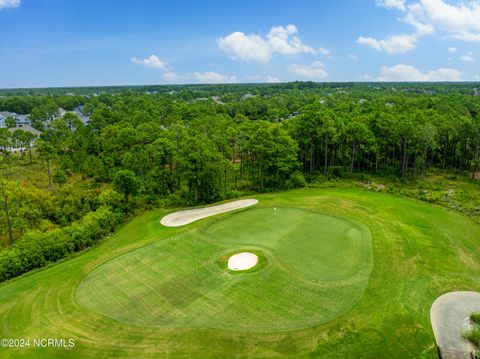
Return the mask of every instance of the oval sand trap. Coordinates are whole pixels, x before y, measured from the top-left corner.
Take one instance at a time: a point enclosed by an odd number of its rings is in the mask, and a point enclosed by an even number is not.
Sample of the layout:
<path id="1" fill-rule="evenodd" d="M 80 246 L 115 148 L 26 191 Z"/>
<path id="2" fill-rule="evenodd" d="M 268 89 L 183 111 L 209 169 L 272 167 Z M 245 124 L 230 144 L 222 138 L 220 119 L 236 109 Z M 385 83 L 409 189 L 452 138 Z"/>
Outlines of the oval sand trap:
<path id="1" fill-rule="evenodd" d="M 249 252 L 242 252 L 236 254 L 232 256 L 228 259 L 228 268 L 232 270 L 239 271 L 247 270 L 254 267 L 257 263 L 258 259 L 257 255 L 254 254 Z"/>
<path id="2" fill-rule="evenodd" d="M 177 227 L 185 225 L 196 221 L 202 219 L 218 214 L 235 210 L 247 207 L 252 206 L 258 203 L 258 199 L 245 199 L 243 200 L 239 200 L 219 205 L 195 209 L 175 212 L 165 216 L 161 220 L 161 224 L 168 227 Z"/>

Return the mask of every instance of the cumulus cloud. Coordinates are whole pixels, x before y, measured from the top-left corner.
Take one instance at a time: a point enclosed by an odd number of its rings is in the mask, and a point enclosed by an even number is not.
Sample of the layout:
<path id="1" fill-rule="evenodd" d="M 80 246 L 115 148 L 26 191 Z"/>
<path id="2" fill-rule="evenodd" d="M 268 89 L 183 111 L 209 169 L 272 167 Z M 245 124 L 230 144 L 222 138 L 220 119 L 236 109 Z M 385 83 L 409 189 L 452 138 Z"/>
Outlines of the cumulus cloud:
<path id="1" fill-rule="evenodd" d="M 359 58 L 354 54 L 348 54 L 348 58 L 351 60 L 355 61 Z"/>
<path id="2" fill-rule="evenodd" d="M 170 82 L 175 82 L 181 80 L 181 77 L 176 73 L 172 71 L 167 71 L 163 76 L 165 81 Z"/>
<path id="3" fill-rule="evenodd" d="M 136 57 L 132 57 L 131 60 L 132 63 L 152 68 L 160 69 L 165 71 L 167 70 L 167 66 L 165 62 L 155 55 L 152 54 L 150 57 L 143 59 L 139 59 Z"/>
<path id="4" fill-rule="evenodd" d="M 414 27 L 418 36 L 425 35 L 431 35 L 435 33 L 435 28 L 432 24 L 427 21 L 423 15 L 424 14 L 424 10 L 420 4 L 413 4 L 408 6 L 408 10 L 406 14 L 402 20 L 405 23 L 410 25 Z"/>
<path id="5" fill-rule="evenodd" d="M 255 61 L 263 63 L 267 63 L 273 54 L 277 53 L 287 55 L 293 55 L 301 53 L 315 53 L 314 49 L 304 44 L 297 35 L 299 29 L 294 25 L 287 25 L 286 27 L 280 26 L 272 27 L 266 38 L 256 34 L 246 34 L 243 32 L 234 32 L 227 36 L 217 39 L 217 43 L 220 49 L 224 52 L 232 59 L 246 61 Z"/>
<path id="6" fill-rule="evenodd" d="M 376 5 L 387 8 L 388 9 L 397 9 L 403 11 L 407 10 L 406 9 L 406 0 L 376 0 Z"/>
<path id="7" fill-rule="evenodd" d="M 453 39 L 465 41 L 470 42 L 480 42 L 480 33 L 463 32 L 459 32 L 448 36 Z"/>
<path id="8" fill-rule="evenodd" d="M 4 8 L 12 8 L 19 7 L 21 3 L 21 0 L 0 0 L 0 10 Z"/>
<path id="9" fill-rule="evenodd" d="M 446 38 L 472 42 L 480 42 L 480 0 L 468 0 L 458 1 L 454 4 L 447 2 L 447 0 L 417 0 L 408 4 L 403 0 L 375 0 L 376 4 L 385 8 L 401 10 L 403 14 L 399 20 L 412 26 L 415 31 L 409 35 L 396 35 L 383 40 L 379 40 L 372 37 L 358 37 L 357 43 L 369 46 L 377 50 L 384 51 L 390 54 L 395 54 L 404 53 L 415 48 L 421 37 L 440 33 Z M 465 56 L 462 61 L 468 62 L 469 56 Z M 453 55 L 454 51 L 449 49 L 449 52 Z"/>
<path id="10" fill-rule="evenodd" d="M 447 81 L 462 81 L 462 73 L 456 69 L 448 68 L 440 68 L 436 70 L 430 70 L 427 72 L 422 72 L 413 66 L 403 64 L 399 64 L 391 67 L 384 66 L 381 68 L 380 73 L 377 79 L 378 81 L 395 82 L 426 82 L 430 81 L 434 82 Z"/>
<path id="11" fill-rule="evenodd" d="M 438 30 L 446 34 L 447 37 L 467 41 L 480 41 L 480 2 L 476 0 L 468 0 L 459 2 L 455 5 L 447 3 L 443 0 L 418 0 L 420 1 L 407 6 L 406 14 L 403 21 L 415 27 L 420 34 L 431 34 Z"/>
<path id="12" fill-rule="evenodd" d="M 464 54 L 460 57 L 460 59 L 462 62 L 471 63 L 475 62 L 475 59 L 472 52 L 468 52 L 470 53 Z"/>
<path id="13" fill-rule="evenodd" d="M 296 75 L 307 78 L 312 79 L 322 79 L 327 78 L 328 74 L 325 69 L 323 64 L 319 61 L 315 61 L 315 62 L 309 65 L 292 64 L 287 67 L 288 71 Z"/>
<path id="14" fill-rule="evenodd" d="M 450 47 L 449 46 L 448 51 L 450 54 L 455 54 L 457 50 L 455 47 Z"/>
<path id="15" fill-rule="evenodd" d="M 418 40 L 416 36 L 412 35 L 395 35 L 383 40 L 378 40 L 374 38 L 370 37 L 360 37 L 357 39 L 357 43 L 371 47 L 376 50 L 380 51 L 384 51 L 390 54 L 398 54 L 407 52 L 415 48 Z"/>
<path id="16" fill-rule="evenodd" d="M 333 59 L 332 55 L 332 51 L 328 49 L 321 47 L 320 47 L 318 51 L 318 52 L 324 56 L 328 59 Z"/>
<path id="17" fill-rule="evenodd" d="M 233 83 L 237 82 L 236 77 L 234 76 L 229 76 L 220 74 L 216 72 L 210 71 L 202 73 L 198 72 L 194 72 L 192 76 L 197 81 L 201 83 Z"/>
<path id="18" fill-rule="evenodd" d="M 480 32 L 480 3 L 477 1 L 470 1 L 462 2 L 457 5 L 451 5 L 442 0 L 421 0 L 419 3 L 423 11 L 422 16 L 433 25 L 445 31 L 455 33 L 461 33 Z"/>

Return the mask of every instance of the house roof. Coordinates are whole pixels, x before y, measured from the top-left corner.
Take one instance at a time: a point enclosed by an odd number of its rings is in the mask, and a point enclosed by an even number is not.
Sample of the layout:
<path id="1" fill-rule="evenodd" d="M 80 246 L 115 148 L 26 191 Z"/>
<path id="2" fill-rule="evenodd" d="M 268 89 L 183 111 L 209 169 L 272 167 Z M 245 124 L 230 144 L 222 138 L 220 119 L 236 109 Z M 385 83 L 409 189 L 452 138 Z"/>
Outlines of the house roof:
<path id="1" fill-rule="evenodd" d="M 29 125 L 25 125 L 21 127 L 17 127 L 9 128 L 8 131 L 10 132 L 14 132 L 18 130 L 19 130 L 32 133 L 33 134 L 38 136 L 42 133 L 41 132 Z"/>
<path id="2" fill-rule="evenodd" d="M 0 111 L 0 116 L 5 117 L 13 116 L 16 114 L 6 111 Z"/>

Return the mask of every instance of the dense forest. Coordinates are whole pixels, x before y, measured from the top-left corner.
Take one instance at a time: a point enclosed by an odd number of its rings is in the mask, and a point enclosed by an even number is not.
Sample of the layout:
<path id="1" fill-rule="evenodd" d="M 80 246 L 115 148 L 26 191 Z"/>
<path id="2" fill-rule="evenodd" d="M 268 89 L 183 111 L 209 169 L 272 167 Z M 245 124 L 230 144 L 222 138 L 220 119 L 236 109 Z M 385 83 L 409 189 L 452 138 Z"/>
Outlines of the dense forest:
<path id="1" fill-rule="evenodd" d="M 271 85 L 212 85 L 14 90 L 0 90 L 0 110 L 29 115 L 33 127 L 42 132 L 36 140 L 27 132 L 0 128 L 1 169 L 0 188 L 3 206 L 0 218 L 0 281 L 55 261 L 73 252 L 87 248 L 112 231 L 136 211 L 155 206 L 204 204 L 241 196 L 249 193 L 281 190 L 302 187 L 309 183 L 369 174 L 404 181 L 425 179 L 431 171 L 468 174 L 473 180 L 480 165 L 480 94 L 475 84 L 337 84 L 292 83 Z M 70 111 L 80 106 L 90 121 L 86 124 Z M 8 150 L 12 147 L 21 149 L 17 154 Z"/>

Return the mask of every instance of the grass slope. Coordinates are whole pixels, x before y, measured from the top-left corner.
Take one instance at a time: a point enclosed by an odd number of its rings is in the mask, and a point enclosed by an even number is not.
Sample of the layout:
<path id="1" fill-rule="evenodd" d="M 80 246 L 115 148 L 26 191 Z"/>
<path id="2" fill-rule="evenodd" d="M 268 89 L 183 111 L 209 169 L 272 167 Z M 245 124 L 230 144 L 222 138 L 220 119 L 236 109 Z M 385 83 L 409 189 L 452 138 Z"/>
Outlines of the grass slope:
<path id="1" fill-rule="evenodd" d="M 92 250 L 67 261 L 22 277 L 0 287 L 0 336 L 7 338 L 75 338 L 75 347 L 69 350 L 50 348 L 0 349 L 1 358 L 39 358 L 170 357 L 271 357 L 275 356 L 337 358 L 436 358 L 436 351 L 429 321 L 430 304 L 440 295 L 451 290 L 480 290 L 480 227 L 466 218 L 436 206 L 377 193 L 350 189 L 307 189 L 297 191 L 259 196 L 263 207 L 299 207 L 339 217 L 351 218 L 368 226 L 371 232 L 374 264 L 367 287 L 362 298 L 348 313 L 315 327 L 287 332 L 271 333 L 251 333 L 202 328 L 144 327 L 126 324 L 86 309 L 77 302 L 76 289 L 84 277 L 100 266 L 126 253 L 144 246 L 192 231 L 199 231 L 209 220 L 200 221 L 184 228 L 164 228 L 158 221 L 166 212 L 162 210 L 153 211 L 140 216 L 118 231 L 115 235 Z"/>
<path id="2" fill-rule="evenodd" d="M 87 308 L 124 322 L 143 326 L 215 328 L 251 332 L 275 332 L 306 328 L 330 320 L 347 311 L 360 299 L 366 287 L 372 263 L 370 234 L 367 228 L 352 222 L 303 210 L 287 208 L 250 209 L 221 217 L 218 221 L 207 222 L 207 227 L 149 245 L 117 258 L 96 269 L 82 281 L 77 291 L 78 302 Z M 229 254 L 246 250 L 254 250 L 263 254 L 267 261 L 262 269 L 245 273 L 231 273 L 220 259 Z"/>

